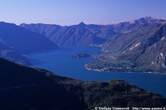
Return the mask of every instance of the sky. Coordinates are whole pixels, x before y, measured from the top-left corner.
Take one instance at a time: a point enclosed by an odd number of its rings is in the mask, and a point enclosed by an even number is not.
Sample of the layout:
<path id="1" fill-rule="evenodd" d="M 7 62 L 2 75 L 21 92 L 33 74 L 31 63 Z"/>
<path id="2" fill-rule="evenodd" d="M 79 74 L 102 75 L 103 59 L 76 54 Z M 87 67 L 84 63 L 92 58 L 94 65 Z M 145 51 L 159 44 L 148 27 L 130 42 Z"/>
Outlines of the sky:
<path id="1" fill-rule="evenodd" d="M 88 24 L 109 24 L 116 23 L 124 21 L 128 21 L 136 19 L 147 16 L 150 16 L 156 18 L 162 18 L 166 19 L 166 0 L 0 0 L 0 21 L 8 22 L 13 23 L 19 24 L 24 23 L 42 23 L 51 24 L 68 25 L 77 24 L 81 22 L 84 22 Z"/>

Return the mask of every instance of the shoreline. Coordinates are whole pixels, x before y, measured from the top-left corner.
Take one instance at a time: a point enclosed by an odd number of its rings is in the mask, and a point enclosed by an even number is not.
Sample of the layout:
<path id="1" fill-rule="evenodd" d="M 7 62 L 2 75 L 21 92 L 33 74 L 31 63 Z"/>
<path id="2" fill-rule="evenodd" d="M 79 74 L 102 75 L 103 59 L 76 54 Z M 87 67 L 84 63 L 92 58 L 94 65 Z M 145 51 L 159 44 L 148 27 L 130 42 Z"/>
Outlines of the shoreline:
<path id="1" fill-rule="evenodd" d="M 150 74 L 158 75 L 162 75 L 166 76 L 166 73 L 157 72 L 149 71 L 150 72 L 142 71 L 117 71 L 119 70 L 106 71 L 104 68 L 100 69 L 95 69 L 88 67 L 88 64 L 85 64 L 84 67 L 87 71 L 93 71 L 100 72 L 104 72 L 109 73 L 110 72 L 114 73 L 118 72 L 125 73 L 133 73 L 131 74 L 135 73 L 139 74 L 137 73 Z"/>

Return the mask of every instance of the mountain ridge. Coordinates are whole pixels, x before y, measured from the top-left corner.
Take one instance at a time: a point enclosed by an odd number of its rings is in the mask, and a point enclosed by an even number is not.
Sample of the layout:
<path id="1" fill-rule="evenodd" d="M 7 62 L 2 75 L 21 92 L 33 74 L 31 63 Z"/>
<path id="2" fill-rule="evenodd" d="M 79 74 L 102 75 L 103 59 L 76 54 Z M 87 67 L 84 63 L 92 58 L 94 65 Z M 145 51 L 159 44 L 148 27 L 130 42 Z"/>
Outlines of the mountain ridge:
<path id="1" fill-rule="evenodd" d="M 165 73 L 165 49 L 164 51 L 165 43 L 165 28 L 166 20 L 161 19 L 157 19 L 150 17 L 145 17 L 136 20 L 132 22 L 123 22 L 118 24 L 106 25 L 100 25 L 90 24 L 88 25 L 83 22 L 77 25 L 65 26 L 56 25 L 42 24 L 24 24 L 20 25 L 21 29 L 30 31 L 33 33 L 37 33 L 43 36 L 38 36 L 42 39 L 46 39 L 52 42 L 56 45 L 56 44 L 61 48 L 70 48 L 87 47 L 96 46 L 101 48 L 102 52 L 97 59 L 98 63 L 86 65 L 86 69 L 87 68 L 91 70 L 99 69 L 99 67 L 101 71 L 131 71 L 135 72 L 139 71 L 144 72 L 160 72 Z M 2 24 L 4 23 L 0 23 L 0 27 Z"/>
<path id="2" fill-rule="evenodd" d="M 54 44 L 50 41 L 41 35 L 30 31 L 26 29 L 21 27 L 14 24 L 2 22 L 0 22 L 0 34 L 1 40 L 3 40 L 6 44 L 9 47 L 13 48 L 17 51 L 21 53 L 30 53 L 35 52 L 39 51 L 38 52 L 46 50 L 49 50 L 54 48 L 55 49 L 57 48 L 56 44 Z"/>
<path id="3" fill-rule="evenodd" d="M 64 26 L 57 25 L 39 24 L 24 24 L 20 25 L 20 26 L 30 30 L 34 32 L 36 32 L 44 35 L 49 39 L 59 46 L 60 47 L 68 48 L 81 47 L 88 47 L 92 45 L 98 45 L 103 43 L 110 34 L 114 34 L 113 32 L 105 33 L 105 31 L 109 30 L 109 28 L 104 30 L 100 29 L 101 27 L 95 29 L 91 28 L 93 29 L 90 28 L 94 26 L 95 25 L 87 25 L 83 23 L 79 23 L 78 25 Z M 104 32 L 102 32 L 103 30 Z"/>
<path id="4" fill-rule="evenodd" d="M 150 18 L 145 18 L 147 19 L 143 19 L 137 20 L 131 24 L 125 24 L 121 30 L 123 30 L 116 37 L 110 41 L 107 41 L 102 47 L 102 54 L 98 57 L 99 62 L 97 63 L 86 65 L 87 68 L 91 70 L 108 71 L 114 71 L 135 72 L 160 72 L 164 74 L 166 70 L 165 65 L 165 43 L 165 38 L 166 34 L 165 31 L 166 21 L 164 20 L 158 20 Z"/>
<path id="5" fill-rule="evenodd" d="M 105 43 L 105 41 L 109 40 L 122 33 L 125 33 L 129 31 L 127 30 L 134 30 L 131 28 L 135 27 L 134 29 L 140 28 L 134 25 L 136 25 L 141 26 L 139 25 L 154 24 L 159 24 L 162 22 L 166 22 L 164 19 L 157 19 L 150 17 L 143 17 L 145 18 L 141 18 L 134 21 L 125 22 L 121 22 L 116 24 L 100 25 L 92 24 L 85 24 L 84 22 L 80 22 L 80 23 L 76 25 L 64 26 L 53 24 L 46 24 L 40 23 L 34 24 L 26 24 L 24 23 L 20 25 L 20 26 L 25 28 L 33 32 L 35 32 L 43 35 L 52 41 L 60 47 L 72 47 L 79 46 L 82 42 L 83 46 L 88 46 L 97 44 L 99 45 Z M 97 41 L 93 40 L 95 39 L 99 39 Z M 73 41 L 76 40 L 75 42 Z M 83 32 L 85 33 L 82 33 Z"/>
<path id="6" fill-rule="evenodd" d="M 44 109 L 51 110 L 55 109 L 62 110 L 70 109 L 73 110 L 91 110 L 95 108 L 93 107 L 104 106 L 128 107 L 130 106 L 153 107 L 151 106 L 160 107 L 166 105 L 166 99 L 160 95 L 149 92 L 135 86 L 131 85 L 124 81 L 120 80 L 113 80 L 109 82 L 81 81 L 69 78 L 54 75 L 50 72 L 42 69 L 31 68 L 16 64 L 0 58 L 0 66 L 3 68 L 0 68 L 0 80 L 0 108 L 4 110 L 14 109 L 21 110 L 28 110 L 32 109 L 37 110 L 46 110 Z"/>

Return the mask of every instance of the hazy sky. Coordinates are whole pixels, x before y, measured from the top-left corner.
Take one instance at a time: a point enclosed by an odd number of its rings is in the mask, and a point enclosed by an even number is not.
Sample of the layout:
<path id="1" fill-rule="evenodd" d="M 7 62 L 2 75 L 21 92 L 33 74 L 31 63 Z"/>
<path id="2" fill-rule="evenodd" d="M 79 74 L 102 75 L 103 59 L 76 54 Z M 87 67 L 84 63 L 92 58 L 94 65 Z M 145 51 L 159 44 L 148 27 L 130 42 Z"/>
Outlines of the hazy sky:
<path id="1" fill-rule="evenodd" d="M 158 18 L 166 18 L 166 0 L 0 0 L 0 21 L 4 21 L 19 24 L 24 22 L 27 23 L 51 23 L 56 24 L 67 25 L 76 24 L 82 21 L 86 23 L 105 24 L 116 23 L 122 21 L 127 21 L 146 16 L 150 16 Z"/>

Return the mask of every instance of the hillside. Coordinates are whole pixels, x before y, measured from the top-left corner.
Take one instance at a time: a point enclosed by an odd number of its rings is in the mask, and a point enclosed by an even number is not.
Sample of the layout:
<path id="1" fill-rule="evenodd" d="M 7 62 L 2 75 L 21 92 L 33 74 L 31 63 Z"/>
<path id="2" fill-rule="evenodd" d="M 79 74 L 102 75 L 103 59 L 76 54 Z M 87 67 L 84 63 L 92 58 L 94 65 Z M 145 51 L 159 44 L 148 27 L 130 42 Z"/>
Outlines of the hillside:
<path id="1" fill-rule="evenodd" d="M 102 47 L 102 53 L 99 57 L 97 62 L 93 64 L 86 65 L 88 69 L 95 69 L 103 71 L 129 71 L 154 72 L 160 72 L 165 73 L 166 71 L 166 57 L 165 59 L 166 53 L 166 39 L 165 41 L 166 35 L 166 21 L 164 20 L 149 18 L 142 18 L 132 23 L 128 23 L 123 26 L 123 28 L 118 28 L 120 32 L 115 38 L 111 40 L 106 42 Z"/>
<path id="2" fill-rule="evenodd" d="M 27 29 L 32 31 L 33 32 L 39 33 L 45 36 L 56 44 L 60 47 L 67 48 L 83 47 L 87 47 L 95 45 L 99 45 L 105 42 L 108 38 L 112 37 L 115 33 L 112 30 L 111 26 L 99 25 L 88 25 L 82 22 L 83 23 L 77 24 L 79 25 L 65 26 L 54 25 L 44 24 L 22 24 L 21 27 L 23 27 Z"/>
<path id="3" fill-rule="evenodd" d="M 18 26 L 14 24 L 4 23 L 6 22 L 0 22 L 0 36 L 1 42 L 2 40 L 4 44 L 10 48 L 12 48 L 19 53 L 34 53 L 38 52 L 47 51 L 52 49 L 56 49 L 57 48 L 56 44 L 53 43 L 46 38 L 39 34 L 35 33 L 23 28 Z"/>
<path id="4" fill-rule="evenodd" d="M 153 107 L 151 106 L 160 107 L 166 105 L 166 99 L 159 95 L 150 92 L 146 92 L 146 91 L 135 86 L 131 85 L 124 81 L 116 80 L 108 82 L 85 82 L 68 78 L 52 75 L 52 73 L 45 70 L 39 69 L 35 69 L 23 66 L 7 61 L 3 59 L 0 59 L 0 73 L 1 71 L 0 78 L 0 109 L 7 110 L 13 109 L 22 110 L 52 110 L 56 109 L 61 110 L 67 110 L 65 109 L 74 110 L 85 110 L 94 108 L 96 106 L 114 106 L 123 107 L 134 106 Z"/>

